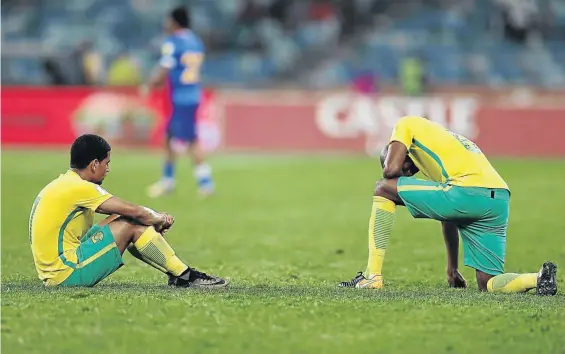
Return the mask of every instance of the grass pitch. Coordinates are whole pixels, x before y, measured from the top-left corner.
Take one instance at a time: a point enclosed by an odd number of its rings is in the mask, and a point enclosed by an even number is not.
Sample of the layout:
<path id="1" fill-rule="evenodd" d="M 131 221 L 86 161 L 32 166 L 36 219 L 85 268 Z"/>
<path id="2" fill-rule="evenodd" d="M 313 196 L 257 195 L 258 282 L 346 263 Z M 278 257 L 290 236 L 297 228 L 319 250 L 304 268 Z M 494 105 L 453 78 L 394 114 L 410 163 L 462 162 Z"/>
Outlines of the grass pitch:
<path id="1" fill-rule="evenodd" d="M 112 193 L 135 202 L 174 214 L 177 223 L 167 237 L 183 260 L 201 270 L 231 278 L 229 289 L 213 292 L 167 288 L 165 276 L 125 254 L 125 266 L 93 289 L 43 289 L 36 276 L 28 240 L 28 218 L 33 198 L 45 184 L 67 169 L 67 152 L 8 151 L 2 153 L 2 311 L 1 334 L 3 353 L 322 353 L 565 353 L 565 216 L 565 162 L 561 160 L 493 160 L 513 191 L 506 269 L 512 272 L 536 272 L 545 259 L 557 262 L 560 289 L 556 297 L 542 298 L 531 294 L 497 295 L 478 293 L 473 271 L 460 265 L 471 287 L 466 290 L 447 289 L 445 278 L 445 252 L 438 222 L 412 219 L 406 210 L 399 208 L 384 267 L 386 290 L 349 291 L 336 288 L 336 283 L 350 278 L 365 267 L 367 252 L 367 229 L 373 185 L 381 172 L 377 160 L 347 157 L 221 156 L 212 159 L 219 192 L 213 199 L 198 201 L 187 160 L 178 167 L 178 194 L 152 201 L 145 196 L 145 187 L 159 177 L 160 159 L 159 155 L 113 151 L 111 172 L 104 186 Z"/>

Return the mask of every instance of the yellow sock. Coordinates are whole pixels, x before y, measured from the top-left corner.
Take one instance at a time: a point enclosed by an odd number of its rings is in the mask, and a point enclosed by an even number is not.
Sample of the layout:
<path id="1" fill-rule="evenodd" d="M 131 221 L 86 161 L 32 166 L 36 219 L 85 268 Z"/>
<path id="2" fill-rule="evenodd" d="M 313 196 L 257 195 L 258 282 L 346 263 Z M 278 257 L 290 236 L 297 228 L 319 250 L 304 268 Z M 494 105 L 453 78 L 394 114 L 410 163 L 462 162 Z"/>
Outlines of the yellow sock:
<path id="1" fill-rule="evenodd" d="M 139 255 L 143 261 L 161 271 L 168 272 L 176 276 L 181 274 L 189 267 L 176 256 L 174 251 L 166 241 L 161 234 L 156 231 L 153 227 L 148 227 L 146 230 L 133 245 L 137 251 L 137 254 L 132 254 L 135 256 Z"/>
<path id="2" fill-rule="evenodd" d="M 369 225 L 368 235 L 369 237 L 369 256 L 367 268 L 365 276 L 369 278 L 369 275 L 382 275 L 382 268 L 384 259 L 389 236 L 392 232 L 394 222 L 395 210 L 396 206 L 394 202 L 385 198 L 375 196 L 373 199 L 372 210 Z"/>
<path id="3" fill-rule="evenodd" d="M 143 256 L 132 243 L 128 248 L 129 253 L 136 258 L 151 266 L 156 269 L 164 273 L 167 273 L 167 270 L 159 265 L 143 257 Z"/>
<path id="4" fill-rule="evenodd" d="M 501 274 L 490 279 L 487 284 L 487 288 L 488 292 L 501 293 L 518 293 L 525 292 L 531 289 L 536 288 L 537 282 L 537 273 L 527 273 L 523 274 L 509 273 L 504 273 L 506 274 Z"/>

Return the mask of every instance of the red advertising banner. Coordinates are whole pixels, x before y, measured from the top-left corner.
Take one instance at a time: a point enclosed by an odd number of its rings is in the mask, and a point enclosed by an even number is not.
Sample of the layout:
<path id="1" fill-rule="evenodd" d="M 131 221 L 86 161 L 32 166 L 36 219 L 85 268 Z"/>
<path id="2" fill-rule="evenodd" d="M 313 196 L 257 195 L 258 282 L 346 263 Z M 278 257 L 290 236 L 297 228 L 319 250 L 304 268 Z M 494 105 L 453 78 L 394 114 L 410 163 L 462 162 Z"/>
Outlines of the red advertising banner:
<path id="1" fill-rule="evenodd" d="M 2 102 L 2 145 L 68 145 L 79 135 L 85 133 L 96 133 L 103 136 L 112 142 L 126 145 L 161 146 L 167 117 L 170 111 L 170 106 L 166 91 L 156 91 L 147 99 L 141 99 L 135 88 L 101 89 L 82 87 L 64 87 L 60 88 L 42 87 L 4 87 L 1 94 Z M 213 99 L 213 91 L 206 91 L 198 115 L 200 128 L 204 133 L 204 143 L 207 148 L 212 149 L 218 145 L 217 138 L 210 140 L 211 132 L 217 135 L 218 125 L 210 113 L 210 106 Z"/>
<path id="2" fill-rule="evenodd" d="M 333 151 L 376 154 L 388 140 L 395 123 L 401 116 L 412 115 L 423 116 L 438 122 L 476 142 L 486 154 L 501 156 L 552 156 L 565 157 L 565 109 L 561 103 L 549 100 L 542 106 L 511 104 L 503 97 L 495 101 L 492 96 L 486 99 L 476 94 L 457 95 L 453 94 L 414 98 L 398 96 L 381 96 L 377 98 L 350 95 L 346 93 L 331 93 L 323 95 L 314 95 L 290 93 L 254 94 L 222 93 L 224 147 L 231 150 L 262 150 L 299 152 L 303 151 L 322 152 Z"/>
<path id="3" fill-rule="evenodd" d="M 204 101 L 199 110 L 199 134 L 206 150 L 211 151 L 220 145 L 222 149 L 231 151 L 328 152 L 344 152 L 374 154 L 386 143 L 396 121 L 404 115 L 420 115 L 436 121 L 473 140 L 488 154 L 502 156 L 552 156 L 565 157 L 565 109 L 562 103 L 562 95 L 554 93 L 534 95 L 493 93 L 476 90 L 462 91 L 446 90 L 429 97 L 410 98 L 391 94 L 382 94 L 377 97 L 354 95 L 344 92 L 272 91 L 223 91 L 206 91 Z M 157 92 L 147 100 L 140 100 L 135 89 L 48 88 L 4 87 L 2 91 L 2 145 L 69 145 L 77 135 L 87 132 L 97 133 L 116 143 L 131 145 L 161 146 L 164 128 L 170 107 L 164 92 Z"/>
<path id="4" fill-rule="evenodd" d="M 163 123 L 162 111 L 163 103 L 160 96 L 156 95 L 144 102 L 137 98 L 133 89 L 117 90 L 97 90 L 90 88 L 44 88 L 8 87 L 2 89 L 2 144 L 24 144 L 51 145 L 70 144 L 77 135 L 87 131 L 103 135 L 110 140 L 123 139 L 125 143 L 155 143 L 158 138 L 157 134 Z"/>

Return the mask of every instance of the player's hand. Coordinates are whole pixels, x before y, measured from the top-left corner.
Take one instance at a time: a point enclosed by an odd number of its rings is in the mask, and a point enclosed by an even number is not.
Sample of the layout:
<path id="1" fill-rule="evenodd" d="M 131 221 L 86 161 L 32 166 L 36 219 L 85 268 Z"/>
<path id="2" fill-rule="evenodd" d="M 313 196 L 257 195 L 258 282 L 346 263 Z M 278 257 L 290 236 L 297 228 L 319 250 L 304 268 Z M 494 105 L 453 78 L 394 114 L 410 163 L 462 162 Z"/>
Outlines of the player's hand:
<path id="1" fill-rule="evenodd" d="M 145 98 L 144 99 L 148 97 L 150 92 L 150 89 L 148 85 L 141 85 L 138 90 L 138 92 L 141 98 Z"/>
<path id="2" fill-rule="evenodd" d="M 458 270 L 448 270 L 447 274 L 447 278 L 449 286 L 453 288 L 467 288 L 467 283 L 463 276 L 462 276 Z"/>
<path id="3" fill-rule="evenodd" d="M 155 227 L 156 231 L 161 233 L 163 234 L 167 232 L 172 226 L 174 223 L 174 219 L 170 214 L 166 213 L 160 213 L 163 217 L 163 218 L 160 223 L 158 223 Z"/>

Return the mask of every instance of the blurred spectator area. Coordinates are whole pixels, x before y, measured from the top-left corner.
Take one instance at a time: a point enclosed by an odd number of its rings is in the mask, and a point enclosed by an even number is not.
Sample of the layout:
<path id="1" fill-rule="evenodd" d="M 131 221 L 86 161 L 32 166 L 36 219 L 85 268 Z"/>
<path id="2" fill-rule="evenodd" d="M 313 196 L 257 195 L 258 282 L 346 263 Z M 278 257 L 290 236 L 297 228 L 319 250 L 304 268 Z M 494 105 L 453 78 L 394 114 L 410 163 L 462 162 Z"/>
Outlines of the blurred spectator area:
<path id="1" fill-rule="evenodd" d="M 525 84 L 548 88 L 563 88 L 565 84 L 565 0 L 216 0 L 71 0 L 2 0 L 2 84 L 80 84 L 87 85 L 110 84 L 136 84 L 146 76 L 156 62 L 162 38 L 162 19 L 172 6 L 183 3 L 191 8 L 193 28 L 203 39 L 208 49 L 203 76 L 206 85 L 265 87 L 284 84 L 321 88 L 348 85 L 355 73 L 370 71 L 382 83 L 398 83 L 405 60 L 417 60 L 422 66 L 426 84 L 482 84 L 493 86 Z"/>

